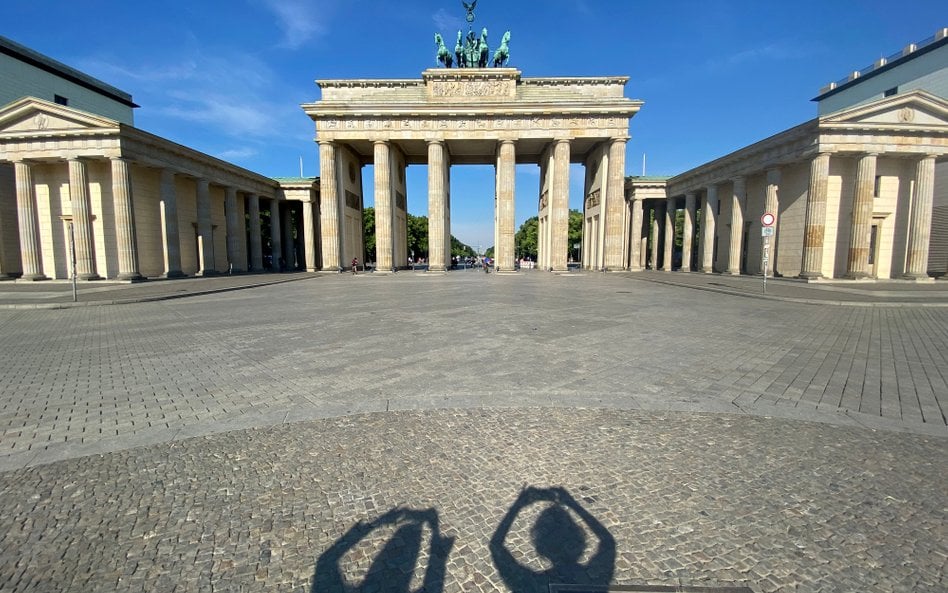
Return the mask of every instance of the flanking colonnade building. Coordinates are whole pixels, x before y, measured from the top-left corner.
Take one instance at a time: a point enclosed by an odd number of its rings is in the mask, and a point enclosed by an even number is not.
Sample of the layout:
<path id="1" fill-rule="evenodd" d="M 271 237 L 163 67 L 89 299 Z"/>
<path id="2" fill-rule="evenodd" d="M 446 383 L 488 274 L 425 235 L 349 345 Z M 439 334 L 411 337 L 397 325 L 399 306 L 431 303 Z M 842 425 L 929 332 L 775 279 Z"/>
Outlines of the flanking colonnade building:
<path id="1" fill-rule="evenodd" d="M 79 279 L 133 279 L 284 269 L 339 272 L 355 257 L 364 262 L 362 166 L 374 165 L 377 272 L 393 271 L 407 264 L 407 165 L 428 165 L 429 270 L 444 270 L 450 260 L 450 166 L 487 163 L 495 166 L 495 261 L 499 271 L 516 270 L 514 200 L 514 168 L 520 162 L 540 167 L 539 191 L 525 198 L 537 204 L 540 270 L 567 271 L 570 163 L 585 165 L 582 267 L 608 271 L 653 269 L 748 274 L 761 273 L 761 215 L 767 211 L 777 216 L 770 260 L 773 273 L 809 279 L 927 278 L 944 274 L 948 265 L 948 99 L 948 29 L 823 90 L 817 118 L 674 177 L 625 177 L 625 155 L 630 121 L 643 103 L 623 96 L 627 77 L 530 78 L 513 68 L 428 69 L 416 80 L 320 80 L 321 100 L 301 106 L 314 122 L 320 160 L 320 178 L 269 178 L 134 128 L 130 95 L 0 37 L 0 79 L 22 82 L 20 89 L 0 88 L 0 278 L 68 278 L 73 241 Z"/>

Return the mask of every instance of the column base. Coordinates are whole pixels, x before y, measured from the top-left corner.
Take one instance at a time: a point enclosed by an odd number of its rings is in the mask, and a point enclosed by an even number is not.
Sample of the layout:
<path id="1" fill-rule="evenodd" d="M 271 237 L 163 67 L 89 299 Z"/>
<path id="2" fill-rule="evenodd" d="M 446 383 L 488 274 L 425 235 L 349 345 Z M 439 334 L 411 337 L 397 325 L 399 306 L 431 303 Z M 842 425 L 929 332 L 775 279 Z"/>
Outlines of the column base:
<path id="1" fill-rule="evenodd" d="M 35 281 L 42 281 L 50 279 L 42 274 L 23 274 L 17 279 L 20 281 L 26 281 L 30 282 Z"/>
<path id="2" fill-rule="evenodd" d="M 384 275 L 388 275 L 396 273 L 397 270 L 396 270 L 392 268 L 385 269 L 379 268 L 375 268 L 373 271 L 374 274 Z"/>
<path id="3" fill-rule="evenodd" d="M 822 280 L 823 276 L 821 272 L 809 272 L 805 271 L 800 273 L 799 278 L 809 281 Z"/>
<path id="4" fill-rule="evenodd" d="M 174 271 L 169 271 L 159 277 L 167 279 L 185 278 L 186 274 L 179 270 Z"/>
<path id="5" fill-rule="evenodd" d="M 700 271 L 703 273 L 708 274 L 712 274 L 714 273 L 714 269 L 712 268 L 704 268 Z"/>
<path id="6" fill-rule="evenodd" d="M 427 271 L 432 272 L 446 272 L 446 267 L 442 265 L 440 266 L 435 266 L 429 265 L 427 269 Z"/>
<path id="7" fill-rule="evenodd" d="M 78 274 L 76 279 L 83 281 L 89 281 L 102 280 L 102 277 L 95 273 L 88 273 L 84 274 Z"/>
<path id="8" fill-rule="evenodd" d="M 217 270 L 203 270 L 196 273 L 194 277 L 211 277 L 221 275 Z"/>
<path id="9" fill-rule="evenodd" d="M 118 280 L 136 282 L 144 280 L 140 273 L 134 272 L 136 273 L 120 273 L 117 277 Z"/>
<path id="10" fill-rule="evenodd" d="M 727 274 L 728 274 L 732 276 L 740 276 L 741 274 L 740 270 L 728 270 Z"/>
<path id="11" fill-rule="evenodd" d="M 870 275 L 865 272 L 851 272 L 844 275 L 844 279 L 855 280 L 866 280 L 871 279 Z"/>
<path id="12" fill-rule="evenodd" d="M 920 283 L 925 282 L 934 281 L 934 278 L 930 277 L 927 273 L 908 273 L 903 275 L 903 279 Z"/>

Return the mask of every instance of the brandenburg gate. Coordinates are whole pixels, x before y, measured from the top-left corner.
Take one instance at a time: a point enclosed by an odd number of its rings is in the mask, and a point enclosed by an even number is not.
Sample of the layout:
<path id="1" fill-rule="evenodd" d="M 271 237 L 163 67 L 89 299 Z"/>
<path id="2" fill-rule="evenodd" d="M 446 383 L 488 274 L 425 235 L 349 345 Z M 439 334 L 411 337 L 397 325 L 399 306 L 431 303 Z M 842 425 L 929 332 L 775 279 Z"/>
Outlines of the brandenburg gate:
<path id="1" fill-rule="evenodd" d="M 540 165 L 540 184 L 537 198 L 539 223 L 539 267 L 556 271 L 567 270 L 570 162 L 585 164 L 584 263 L 595 269 L 623 269 L 623 245 L 628 242 L 625 197 L 625 152 L 630 120 L 643 103 L 623 96 L 628 77 L 524 78 L 518 69 L 503 67 L 452 68 L 426 69 L 420 79 L 358 80 L 318 80 L 322 99 L 302 106 L 315 123 L 320 159 L 320 199 L 321 271 L 339 271 L 355 257 L 363 259 L 361 166 L 374 164 L 377 272 L 393 271 L 407 263 L 406 167 L 410 164 L 428 164 L 429 270 L 443 271 L 450 260 L 450 168 L 452 164 L 493 164 L 495 168 L 495 258 L 498 271 L 515 271 L 515 163 Z"/>

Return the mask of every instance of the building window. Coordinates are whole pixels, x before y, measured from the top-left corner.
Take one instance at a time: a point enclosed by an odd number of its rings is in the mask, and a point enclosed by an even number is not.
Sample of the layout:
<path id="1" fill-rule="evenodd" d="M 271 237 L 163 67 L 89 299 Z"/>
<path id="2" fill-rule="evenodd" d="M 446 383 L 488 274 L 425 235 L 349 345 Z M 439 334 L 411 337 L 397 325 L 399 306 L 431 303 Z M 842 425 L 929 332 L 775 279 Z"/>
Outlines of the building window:
<path id="1" fill-rule="evenodd" d="M 876 175 L 875 178 L 874 184 L 873 197 L 876 198 L 880 197 L 881 185 L 881 176 Z"/>
<path id="2" fill-rule="evenodd" d="M 898 87 L 893 87 L 884 91 L 884 97 L 889 97 L 894 95 L 898 93 Z"/>
<path id="3" fill-rule="evenodd" d="M 55 96 L 54 94 L 54 102 L 59 105 L 68 106 L 69 102 L 69 99 L 60 95 L 56 94 Z"/>

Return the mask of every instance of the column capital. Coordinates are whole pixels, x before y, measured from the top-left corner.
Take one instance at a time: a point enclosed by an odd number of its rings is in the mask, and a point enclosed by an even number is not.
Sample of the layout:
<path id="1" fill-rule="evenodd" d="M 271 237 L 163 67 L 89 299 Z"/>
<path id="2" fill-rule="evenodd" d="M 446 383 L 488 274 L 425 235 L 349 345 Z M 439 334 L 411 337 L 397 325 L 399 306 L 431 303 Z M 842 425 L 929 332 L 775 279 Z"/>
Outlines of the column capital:
<path id="1" fill-rule="evenodd" d="M 335 142 L 334 140 L 322 139 L 317 139 L 316 141 L 318 145 L 323 146 L 335 146 Z"/>
<path id="2" fill-rule="evenodd" d="M 731 182 L 734 183 L 742 182 L 746 182 L 746 176 L 744 175 L 736 175 L 731 178 Z"/>
<path id="3" fill-rule="evenodd" d="M 571 144 L 572 139 L 568 138 L 557 138 L 553 140 L 553 142 L 554 146 L 564 144 Z"/>
<path id="4" fill-rule="evenodd" d="M 426 141 L 427 146 L 437 145 L 444 146 L 446 141 L 442 138 L 430 138 L 426 139 Z"/>
<path id="5" fill-rule="evenodd" d="M 389 147 L 391 144 L 390 140 L 376 139 L 377 140 L 373 140 L 373 145 L 376 146 L 380 146 L 380 145 L 384 146 Z"/>
<path id="6" fill-rule="evenodd" d="M 510 144 L 515 145 L 516 143 L 517 142 L 513 139 L 507 138 L 503 138 L 498 141 L 498 145 L 505 145 Z"/>

